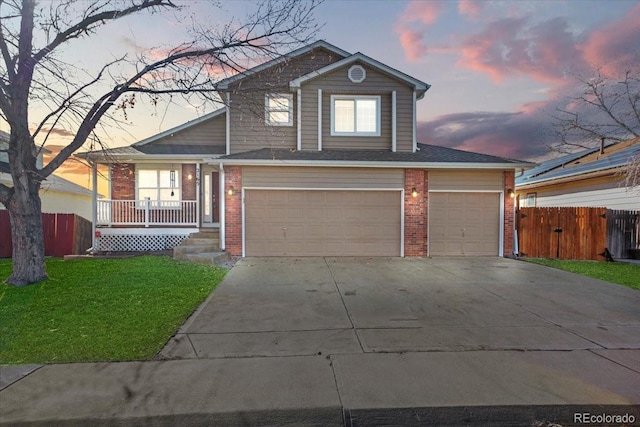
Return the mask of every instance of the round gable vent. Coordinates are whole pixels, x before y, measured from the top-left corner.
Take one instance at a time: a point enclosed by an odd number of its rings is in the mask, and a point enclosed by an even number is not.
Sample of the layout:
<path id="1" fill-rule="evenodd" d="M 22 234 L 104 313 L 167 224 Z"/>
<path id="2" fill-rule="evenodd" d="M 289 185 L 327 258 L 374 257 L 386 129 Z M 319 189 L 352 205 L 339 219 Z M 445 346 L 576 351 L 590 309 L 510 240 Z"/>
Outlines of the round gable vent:
<path id="1" fill-rule="evenodd" d="M 362 66 L 358 65 L 354 65 L 348 69 L 348 76 L 351 81 L 355 83 L 360 83 L 365 80 L 366 76 L 366 72 L 364 68 Z"/>

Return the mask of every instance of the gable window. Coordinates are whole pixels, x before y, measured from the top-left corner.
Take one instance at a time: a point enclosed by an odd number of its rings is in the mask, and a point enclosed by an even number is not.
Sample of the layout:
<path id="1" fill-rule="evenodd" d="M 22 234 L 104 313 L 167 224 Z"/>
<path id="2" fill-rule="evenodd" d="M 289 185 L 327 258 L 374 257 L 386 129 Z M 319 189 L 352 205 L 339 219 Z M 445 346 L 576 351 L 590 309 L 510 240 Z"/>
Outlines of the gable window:
<path id="1" fill-rule="evenodd" d="M 363 95 L 357 96 L 331 95 L 331 136 L 380 136 L 380 96 L 365 96 Z"/>
<path id="2" fill-rule="evenodd" d="M 265 123 L 272 126 L 293 126 L 293 94 L 267 94 L 265 97 Z"/>
<path id="3" fill-rule="evenodd" d="M 150 207 L 179 207 L 181 198 L 180 179 L 180 172 L 176 169 L 165 169 L 139 169 L 137 174 L 136 191 L 138 201 L 150 198 Z"/>

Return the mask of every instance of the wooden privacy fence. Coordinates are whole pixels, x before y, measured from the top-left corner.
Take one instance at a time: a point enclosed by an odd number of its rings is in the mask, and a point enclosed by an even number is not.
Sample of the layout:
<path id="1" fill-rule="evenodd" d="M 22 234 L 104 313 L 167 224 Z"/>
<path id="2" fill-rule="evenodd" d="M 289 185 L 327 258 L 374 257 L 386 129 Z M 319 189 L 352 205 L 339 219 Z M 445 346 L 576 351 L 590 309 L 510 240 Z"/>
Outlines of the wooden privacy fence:
<path id="1" fill-rule="evenodd" d="M 42 217 L 45 247 L 45 256 L 51 256 L 60 257 L 71 254 L 82 254 L 92 246 L 92 237 L 91 233 L 92 227 L 91 222 L 74 214 L 51 214 L 43 213 Z M 0 258 L 12 257 L 12 253 L 11 230 L 8 211 L 4 210 L 0 210 Z"/>
<path id="2" fill-rule="evenodd" d="M 604 208 L 572 207 L 539 207 L 537 208 L 520 208 L 517 213 L 517 223 L 519 255 L 529 257 L 586 260 L 605 260 L 603 254 L 607 248 L 614 258 L 629 258 L 630 250 L 637 249 L 638 242 L 640 242 L 638 212 L 632 211 L 617 211 Z"/>

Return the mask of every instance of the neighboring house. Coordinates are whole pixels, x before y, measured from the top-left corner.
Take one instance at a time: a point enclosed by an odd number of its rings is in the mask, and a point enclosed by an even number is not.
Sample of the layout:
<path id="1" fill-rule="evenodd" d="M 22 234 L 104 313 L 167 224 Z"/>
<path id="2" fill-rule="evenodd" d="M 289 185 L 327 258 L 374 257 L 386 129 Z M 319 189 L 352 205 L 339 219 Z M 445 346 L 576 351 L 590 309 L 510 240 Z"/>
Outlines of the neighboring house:
<path id="1" fill-rule="evenodd" d="M 348 256 L 511 255 L 513 246 L 514 206 L 514 173 L 532 164 L 416 142 L 416 102 L 424 97 L 430 85 L 359 53 L 351 54 L 321 40 L 221 82 L 217 90 L 226 107 L 195 120 L 126 147 L 80 154 L 91 162 L 110 165 L 110 200 L 98 200 L 95 247 L 100 250 L 147 250 L 172 248 L 194 231 L 205 228 L 220 229 L 220 248 L 235 256 Z"/>
<path id="2" fill-rule="evenodd" d="M 55 175 L 51 175 L 41 183 L 40 195 L 42 208 L 42 213 L 65 213 L 76 214 L 88 220 L 92 219 L 92 191 L 65 179 Z M 7 133 L 0 131 L 0 183 L 10 186 L 14 186 L 10 173 L 8 162 L 8 155 L 5 151 L 8 147 L 8 140 L 9 136 Z M 37 161 L 40 169 L 43 163 L 43 155 L 50 152 L 44 147 L 40 152 Z M 4 205 L 0 204 L 0 209 L 5 209 Z"/>
<path id="3" fill-rule="evenodd" d="M 634 155 L 640 155 L 640 137 L 606 146 L 582 151 L 544 162 L 516 177 L 516 187 L 520 207 L 603 207 L 620 210 L 640 210 L 640 189 L 629 189 L 624 186 L 623 168 Z"/>

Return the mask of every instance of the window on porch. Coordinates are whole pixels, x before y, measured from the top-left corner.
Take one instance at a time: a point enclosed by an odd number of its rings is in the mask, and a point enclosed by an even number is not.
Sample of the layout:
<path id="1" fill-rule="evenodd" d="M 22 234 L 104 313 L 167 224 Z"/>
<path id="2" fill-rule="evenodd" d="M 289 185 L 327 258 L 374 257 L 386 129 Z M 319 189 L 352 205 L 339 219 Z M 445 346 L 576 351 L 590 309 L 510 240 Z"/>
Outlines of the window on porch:
<path id="1" fill-rule="evenodd" d="M 138 169 L 136 188 L 137 200 L 145 200 L 149 197 L 151 207 L 179 207 L 181 198 L 180 178 L 181 174 L 178 169 Z"/>

